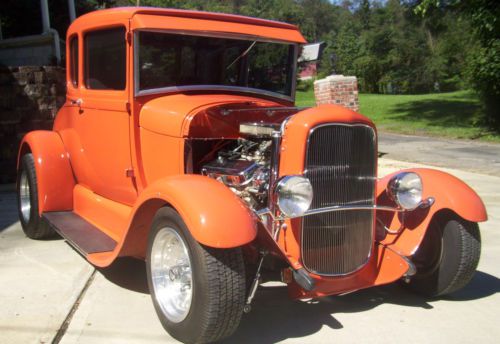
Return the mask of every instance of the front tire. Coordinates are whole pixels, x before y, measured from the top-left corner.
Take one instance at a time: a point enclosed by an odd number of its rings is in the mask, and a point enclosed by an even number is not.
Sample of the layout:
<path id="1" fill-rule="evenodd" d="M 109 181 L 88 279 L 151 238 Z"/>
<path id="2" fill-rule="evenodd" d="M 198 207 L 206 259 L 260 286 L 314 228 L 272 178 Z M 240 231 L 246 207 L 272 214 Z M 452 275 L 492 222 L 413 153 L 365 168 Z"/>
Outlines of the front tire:
<path id="1" fill-rule="evenodd" d="M 448 214 L 433 220 L 421 245 L 413 257 L 414 262 L 417 268 L 417 272 L 407 285 L 411 290 L 429 297 L 435 297 L 447 295 L 459 290 L 469 283 L 475 273 L 480 258 L 481 242 L 479 228 L 477 223 L 470 222 L 456 216 Z"/>
<path id="2" fill-rule="evenodd" d="M 186 343 L 209 343 L 228 337 L 236 330 L 241 319 L 245 298 L 245 273 L 242 253 L 240 248 L 228 249 L 216 249 L 204 246 L 194 240 L 179 214 L 170 207 L 160 209 L 154 217 L 150 234 L 146 260 L 148 285 L 156 312 L 164 328 L 175 338 Z"/>
<path id="3" fill-rule="evenodd" d="M 39 216 L 38 195 L 38 186 L 34 161 L 33 155 L 29 153 L 23 156 L 20 161 L 20 167 L 18 172 L 17 183 L 18 213 L 22 228 L 26 236 L 32 239 L 44 239 L 49 238 L 55 235 L 54 230 Z"/>

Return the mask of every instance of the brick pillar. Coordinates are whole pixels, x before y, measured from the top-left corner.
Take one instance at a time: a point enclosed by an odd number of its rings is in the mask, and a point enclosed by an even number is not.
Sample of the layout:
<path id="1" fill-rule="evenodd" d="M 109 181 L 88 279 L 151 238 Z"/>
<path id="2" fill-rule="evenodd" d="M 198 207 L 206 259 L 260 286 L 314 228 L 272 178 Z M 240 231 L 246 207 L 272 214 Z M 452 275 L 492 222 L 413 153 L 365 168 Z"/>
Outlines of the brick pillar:
<path id="1" fill-rule="evenodd" d="M 321 79 L 314 82 L 314 90 L 316 102 L 317 105 L 326 104 L 336 104 L 350 109 L 355 111 L 359 111 L 358 91 L 357 78 L 353 76 L 335 75 L 331 75 L 324 79 Z"/>

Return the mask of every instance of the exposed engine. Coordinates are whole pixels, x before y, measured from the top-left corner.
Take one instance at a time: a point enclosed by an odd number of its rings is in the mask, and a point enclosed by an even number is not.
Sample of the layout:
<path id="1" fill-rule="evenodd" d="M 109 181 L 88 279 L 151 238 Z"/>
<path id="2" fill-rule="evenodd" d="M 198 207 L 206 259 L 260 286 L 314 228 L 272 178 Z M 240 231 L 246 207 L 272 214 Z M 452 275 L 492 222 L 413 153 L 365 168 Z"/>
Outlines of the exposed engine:
<path id="1" fill-rule="evenodd" d="M 244 200 L 252 209 L 257 210 L 265 207 L 267 203 L 270 175 L 270 160 L 272 143 L 269 133 L 263 134 L 255 130 L 255 126 L 249 126 L 253 129 L 251 133 L 246 133 L 248 138 L 240 138 L 233 144 L 218 151 L 216 159 L 204 165 L 201 170 L 202 174 L 220 181 L 230 188 L 233 192 Z M 269 127 L 264 128 L 269 131 Z M 245 131 L 242 125 L 242 131 Z"/>

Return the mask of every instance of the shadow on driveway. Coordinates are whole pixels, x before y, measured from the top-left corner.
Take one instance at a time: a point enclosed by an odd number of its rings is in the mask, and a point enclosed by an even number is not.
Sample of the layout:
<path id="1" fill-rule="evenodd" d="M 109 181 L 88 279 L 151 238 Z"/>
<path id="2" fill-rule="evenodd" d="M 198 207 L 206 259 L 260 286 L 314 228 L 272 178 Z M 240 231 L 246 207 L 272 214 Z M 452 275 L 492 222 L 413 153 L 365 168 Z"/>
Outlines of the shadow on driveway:
<path id="1" fill-rule="evenodd" d="M 409 307 L 417 307 L 430 310 L 434 307 L 428 302 L 437 301 L 414 294 L 394 283 L 389 285 L 368 289 L 342 296 L 327 297 L 307 302 L 295 301 L 288 299 L 286 287 L 260 287 L 256 295 L 251 312 L 244 315 L 240 326 L 236 333 L 224 343 L 236 342 L 241 343 L 274 343 L 288 339 L 306 337 L 319 331 L 324 325 L 336 330 L 342 329 L 343 325 L 335 318 L 335 314 L 365 312 L 383 304 L 394 304 Z M 478 299 L 500 292 L 500 279 L 483 272 L 477 272 L 472 281 L 461 291 L 446 298 L 447 301 L 466 301 Z"/>
<path id="2" fill-rule="evenodd" d="M 335 318 L 335 314 L 365 312 L 384 304 L 393 304 L 408 307 L 416 307 L 429 310 L 434 307 L 429 303 L 440 300 L 422 297 L 404 289 L 397 282 L 389 285 L 371 288 L 342 296 L 326 297 L 318 300 L 304 301 L 293 301 L 289 299 L 286 286 L 260 286 L 252 305 L 252 310 L 249 314 L 245 314 L 237 331 L 233 336 L 223 343 L 257 343 L 262 344 L 273 343 L 292 338 L 302 338 L 318 332 L 324 325 L 336 330 L 342 329 L 343 325 Z M 147 283 L 144 261 L 131 258 L 119 258 L 111 267 L 99 270 L 109 281 L 123 288 L 144 294 L 149 293 Z M 500 291 L 500 280 L 493 275 L 478 271 L 471 282 L 462 290 L 442 299 L 447 301 L 457 302 L 475 300 L 490 296 Z"/>
<path id="3" fill-rule="evenodd" d="M 18 221 L 17 200 L 16 194 L 14 192 L 0 191 L 0 232 L 1 232 L 10 226 Z"/>
<path id="4" fill-rule="evenodd" d="M 110 266 L 106 268 L 98 268 L 99 272 L 108 280 L 112 283 L 126 289 L 145 294 L 149 293 L 147 282 L 145 262 L 138 259 L 127 257 L 119 258 Z"/>

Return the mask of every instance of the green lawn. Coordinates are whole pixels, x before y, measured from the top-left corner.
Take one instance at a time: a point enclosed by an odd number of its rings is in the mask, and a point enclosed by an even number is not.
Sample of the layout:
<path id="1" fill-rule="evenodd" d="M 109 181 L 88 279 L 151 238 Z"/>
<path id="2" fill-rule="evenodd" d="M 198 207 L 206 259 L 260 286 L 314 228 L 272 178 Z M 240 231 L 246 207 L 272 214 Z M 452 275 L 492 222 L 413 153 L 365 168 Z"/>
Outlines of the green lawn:
<path id="1" fill-rule="evenodd" d="M 360 94 L 359 98 L 360 106 L 360 112 L 373 120 L 379 129 L 406 134 L 415 134 L 466 139 L 476 139 L 500 142 L 500 135 L 492 133 L 475 123 L 481 108 L 478 99 L 472 91 L 459 91 L 449 93 L 414 95 L 396 95 Z M 297 106 L 315 106 L 314 94 L 312 90 L 305 92 L 297 92 Z"/>

